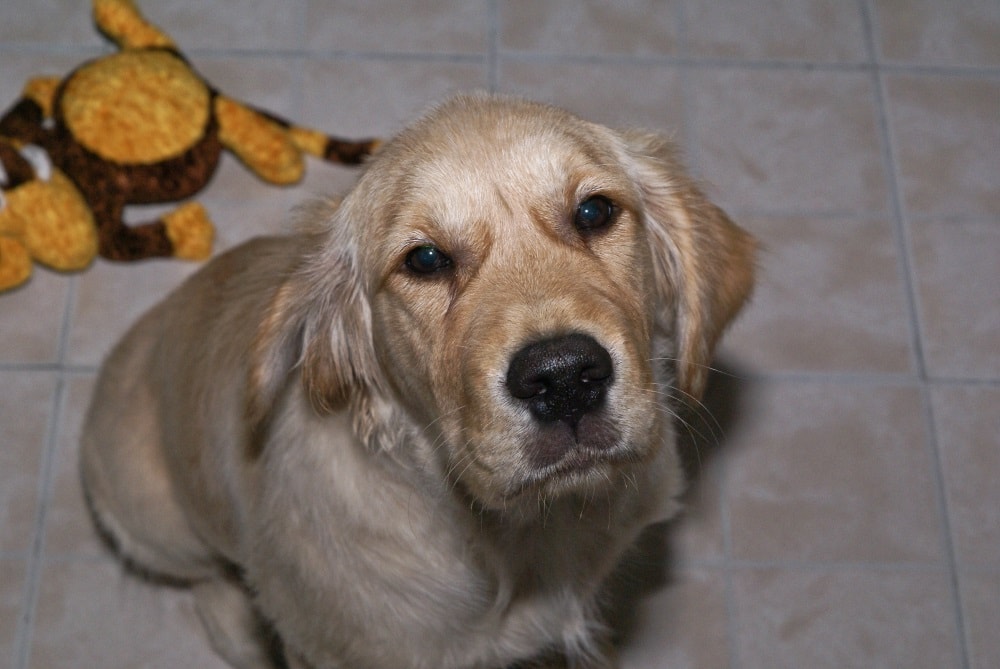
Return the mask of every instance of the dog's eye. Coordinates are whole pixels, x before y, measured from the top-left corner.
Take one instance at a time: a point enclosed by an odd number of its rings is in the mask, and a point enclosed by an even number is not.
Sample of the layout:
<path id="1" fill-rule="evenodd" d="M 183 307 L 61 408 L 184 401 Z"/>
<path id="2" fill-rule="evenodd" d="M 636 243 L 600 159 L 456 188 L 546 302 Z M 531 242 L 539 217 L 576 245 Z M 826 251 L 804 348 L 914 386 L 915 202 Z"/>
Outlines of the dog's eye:
<path id="1" fill-rule="evenodd" d="M 575 227 L 584 231 L 589 231 L 601 228 L 611 223 L 615 215 L 615 207 L 611 201 L 602 196 L 594 196 L 585 200 L 578 205 L 574 218 Z"/>
<path id="2" fill-rule="evenodd" d="M 418 273 L 425 274 L 430 274 L 446 268 L 451 265 L 451 259 L 433 245 L 423 245 L 414 249 L 407 255 L 406 262 L 406 266 L 410 269 Z"/>

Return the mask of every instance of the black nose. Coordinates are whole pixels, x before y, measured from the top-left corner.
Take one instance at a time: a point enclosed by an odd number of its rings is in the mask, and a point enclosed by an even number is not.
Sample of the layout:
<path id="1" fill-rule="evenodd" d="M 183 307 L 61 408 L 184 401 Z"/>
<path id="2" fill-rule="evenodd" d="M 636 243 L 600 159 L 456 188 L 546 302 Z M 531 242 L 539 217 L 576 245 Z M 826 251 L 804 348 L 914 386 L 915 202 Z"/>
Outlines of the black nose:
<path id="1" fill-rule="evenodd" d="M 511 395 L 525 402 L 533 415 L 538 421 L 547 422 L 560 420 L 575 425 L 582 416 L 601 408 L 613 376 L 613 364 L 609 353 L 589 335 L 571 334 L 527 345 L 514 356 L 509 366 L 506 384 Z"/>

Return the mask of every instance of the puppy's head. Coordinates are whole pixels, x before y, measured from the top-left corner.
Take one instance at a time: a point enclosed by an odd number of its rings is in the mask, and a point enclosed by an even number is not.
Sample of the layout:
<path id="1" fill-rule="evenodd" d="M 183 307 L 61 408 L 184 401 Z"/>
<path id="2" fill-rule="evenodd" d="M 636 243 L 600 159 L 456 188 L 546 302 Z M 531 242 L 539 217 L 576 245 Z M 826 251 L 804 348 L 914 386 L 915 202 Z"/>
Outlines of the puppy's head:
<path id="1" fill-rule="evenodd" d="M 331 225 L 289 290 L 280 291 L 260 348 L 274 370 L 290 346 L 274 346 L 294 311 L 305 381 L 320 406 L 352 405 L 362 435 L 387 434 L 385 420 L 414 426 L 409 445 L 465 492 L 487 506 L 503 507 L 533 491 L 546 496 L 616 484 L 619 472 L 650 457 L 667 440 L 671 430 L 665 405 L 674 394 L 699 395 L 714 342 L 751 290 L 753 243 L 683 175 L 667 142 L 654 135 L 617 133 L 547 106 L 503 98 L 472 96 L 452 99 L 410 127 L 382 149 L 332 218 Z M 257 392 L 258 404 L 266 405 L 268 392 Z M 267 390 L 267 372 L 255 384 Z"/>

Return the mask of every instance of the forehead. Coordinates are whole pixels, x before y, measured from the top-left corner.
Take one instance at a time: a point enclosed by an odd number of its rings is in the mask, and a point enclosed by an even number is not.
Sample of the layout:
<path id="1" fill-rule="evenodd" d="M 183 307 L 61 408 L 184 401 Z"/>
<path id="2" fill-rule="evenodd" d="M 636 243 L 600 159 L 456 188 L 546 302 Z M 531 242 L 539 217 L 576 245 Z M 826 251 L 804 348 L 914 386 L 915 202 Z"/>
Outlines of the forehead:
<path id="1" fill-rule="evenodd" d="M 482 215 L 484 206 L 493 211 L 498 207 L 511 213 L 541 207 L 562 207 L 583 193 L 621 190 L 628 182 L 609 131 L 555 109 L 528 103 L 493 103 L 477 107 L 463 106 L 444 108 L 419 124 L 401 137 L 405 167 L 399 176 L 405 201 L 413 206 L 428 208 L 428 214 L 441 221 L 460 221 Z"/>

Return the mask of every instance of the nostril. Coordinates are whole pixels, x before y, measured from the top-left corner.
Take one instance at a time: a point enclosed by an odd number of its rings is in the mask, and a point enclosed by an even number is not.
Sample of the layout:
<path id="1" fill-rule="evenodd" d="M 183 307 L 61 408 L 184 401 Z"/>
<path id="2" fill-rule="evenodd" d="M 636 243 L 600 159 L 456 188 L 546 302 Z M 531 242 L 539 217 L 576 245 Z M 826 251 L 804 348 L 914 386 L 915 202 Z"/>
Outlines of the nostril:
<path id="1" fill-rule="evenodd" d="M 603 403 L 607 390 L 613 379 L 613 365 L 609 352 L 590 336 L 582 334 L 572 334 L 531 344 L 520 350 L 513 358 L 508 369 L 507 384 L 508 390 L 513 397 L 525 401 L 534 416 L 541 421 L 563 420 L 575 423 L 582 415 L 597 410 Z"/>

